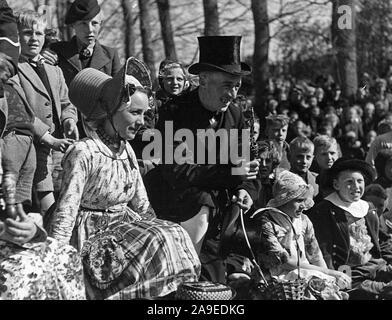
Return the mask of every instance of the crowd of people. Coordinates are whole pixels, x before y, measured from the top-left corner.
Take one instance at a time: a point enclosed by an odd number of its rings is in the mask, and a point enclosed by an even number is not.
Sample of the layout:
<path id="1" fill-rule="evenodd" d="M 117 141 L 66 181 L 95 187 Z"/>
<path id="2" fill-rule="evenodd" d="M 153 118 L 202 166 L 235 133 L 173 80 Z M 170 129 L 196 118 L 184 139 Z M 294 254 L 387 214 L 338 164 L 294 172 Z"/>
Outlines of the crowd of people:
<path id="1" fill-rule="evenodd" d="M 270 80 L 264 125 L 254 112 L 252 97 L 241 96 L 242 77 L 251 74 L 251 67 L 240 60 L 240 36 L 198 36 L 199 61 L 186 69 L 179 61 L 165 60 L 160 64 L 157 83 L 152 83 L 150 71 L 142 61 L 130 56 L 121 65 L 116 49 L 101 45 L 97 39 L 102 19 L 101 9 L 96 0 L 74 0 L 64 21 L 74 28 L 75 35 L 70 41 L 48 42 L 45 16 L 28 10 L 13 13 L 5 0 L 0 0 L 0 110 L 2 193 L 0 232 L 0 299 L 173 299 L 182 283 L 206 281 L 228 285 L 238 291 L 237 298 L 251 298 L 250 286 L 262 272 L 264 279 L 287 282 L 299 277 L 309 282 L 315 278 L 323 281 L 330 293 L 318 296 L 307 290 L 307 299 L 392 299 L 392 113 L 392 75 L 375 79 L 363 74 L 356 98 L 345 99 L 338 84 L 328 77 L 318 77 L 314 82 L 280 78 Z M 235 136 L 234 141 L 222 138 L 212 146 L 200 137 L 200 131 L 229 132 L 234 129 L 251 133 Z M 250 239 L 249 245 L 238 228 L 227 239 L 228 225 L 238 224 L 239 215 L 245 217 Z M 162 152 L 146 158 L 147 136 L 159 140 Z M 224 150 L 231 154 L 244 144 L 252 152 L 250 157 L 225 157 Z M 197 138 L 196 142 L 183 136 L 161 141 L 182 129 Z"/>

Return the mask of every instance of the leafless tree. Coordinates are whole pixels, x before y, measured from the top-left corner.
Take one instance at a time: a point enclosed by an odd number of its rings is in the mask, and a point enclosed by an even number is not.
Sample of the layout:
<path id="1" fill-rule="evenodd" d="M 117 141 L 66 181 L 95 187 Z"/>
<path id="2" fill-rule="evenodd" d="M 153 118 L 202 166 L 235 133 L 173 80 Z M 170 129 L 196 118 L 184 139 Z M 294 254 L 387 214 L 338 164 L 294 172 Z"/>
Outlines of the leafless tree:
<path id="1" fill-rule="evenodd" d="M 136 40 L 135 31 L 134 24 L 135 26 L 135 20 L 133 17 L 133 13 L 131 0 L 121 0 L 121 4 L 123 11 L 125 27 L 125 32 L 124 47 L 125 57 L 135 56 L 135 44 Z"/>
<path id="2" fill-rule="evenodd" d="M 218 5 L 218 1 L 216 0 L 203 0 L 204 16 L 205 20 L 205 27 L 204 34 L 207 36 L 219 35 L 220 33 L 219 18 Z"/>
<path id="3" fill-rule="evenodd" d="M 355 23 L 355 6 L 356 0 L 332 0 L 333 7 L 332 10 L 332 22 L 331 26 L 332 44 L 334 49 L 334 53 L 336 58 L 337 78 L 342 87 L 342 93 L 347 98 L 351 98 L 355 96 L 358 87 L 357 70 L 356 44 Z M 351 9 L 350 12 L 352 14 L 351 19 L 342 22 L 343 14 L 347 14 L 347 12 L 338 10 L 344 5 Z M 351 25 L 347 25 L 347 22 L 351 22 Z"/>
<path id="4" fill-rule="evenodd" d="M 153 41 L 151 24 L 152 24 L 151 12 L 151 8 L 152 0 L 138 0 L 140 15 L 140 27 L 142 43 L 143 59 L 149 68 L 151 72 L 151 78 L 155 79 L 156 76 L 155 59 L 154 49 L 152 39 Z"/>
<path id="5" fill-rule="evenodd" d="M 269 68 L 268 57 L 270 36 L 268 15 L 267 0 L 251 0 L 253 16 L 254 17 L 255 37 L 253 63 L 253 74 L 255 94 L 255 112 L 259 115 L 260 119 L 263 119 L 265 100 L 265 92 L 267 85 L 269 74 Z"/>
<path id="6" fill-rule="evenodd" d="M 177 57 L 175 45 L 171 20 L 170 8 L 170 4 L 169 0 L 156 0 L 158 8 L 159 15 L 161 27 L 161 32 L 164 45 L 165 57 L 172 60 L 177 60 Z"/>
<path id="7" fill-rule="evenodd" d="M 71 39 L 72 35 L 72 31 L 70 27 L 70 26 L 65 25 L 65 17 L 69 7 L 70 7 L 72 1 L 68 0 L 56 0 L 57 3 L 56 8 L 57 24 L 59 31 L 59 36 L 63 39 L 61 40 L 67 41 Z"/>

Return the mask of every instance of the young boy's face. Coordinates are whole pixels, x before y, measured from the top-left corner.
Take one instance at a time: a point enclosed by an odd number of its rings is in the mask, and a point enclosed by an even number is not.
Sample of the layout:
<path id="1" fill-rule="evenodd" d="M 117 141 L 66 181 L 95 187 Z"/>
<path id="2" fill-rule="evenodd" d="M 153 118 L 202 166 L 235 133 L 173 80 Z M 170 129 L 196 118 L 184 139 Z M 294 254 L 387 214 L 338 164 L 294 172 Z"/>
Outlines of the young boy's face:
<path id="1" fill-rule="evenodd" d="M 290 150 L 290 164 L 293 171 L 299 173 L 307 173 L 312 163 L 314 157 L 313 154 L 313 148 L 308 148 L 308 150 L 300 149 L 293 148 L 293 150 Z"/>
<path id="2" fill-rule="evenodd" d="M 328 169 L 332 167 L 333 163 L 337 160 L 338 156 L 338 152 L 337 147 L 336 145 L 331 145 L 330 147 L 326 147 L 319 149 L 318 150 L 315 156 L 315 158 L 320 169 Z"/>
<path id="3" fill-rule="evenodd" d="M 88 46 L 94 46 L 96 41 L 98 37 L 99 32 L 101 28 L 102 18 L 100 14 L 98 14 L 93 18 L 89 20 L 79 21 L 78 21 L 73 25 L 75 32 L 76 37 L 77 37 L 82 44 Z"/>
<path id="4" fill-rule="evenodd" d="M 339 195 L 342 200 L 346 202 L 354 202 L 360 200 L 363 195 L 365 188 L 365 183 L 364 178 L 362 173 L 358 171 L 352 171 L 346 170 L 339 173 L 337 177 L 333 182 L 333 186 L 336 191 Z"/>
<path id="5" fill-rule="evenodd" d="M 273 162 L 271 158 L 269 156 L 267 152 L 265 152 L 261 154 L 259 160 L 260 158 L 259 172 L 261 177 L 264 178 L 268 178 L 269 176 L 272 172 Z"/>
<path id="6" fill-rule="evenodd" d="M 34 24 L 32 28 L 28 27 L 20 26 L 19 28 L 19 32 L 21 48 L 21 53 L 29 58 L 33 58 L 37 56 L 41 51 L 45 41 L 45 24 Z"/>
<path id="7" fill-rule="evenodd" d="M 274 123 L 269 125 L 267 131 L 267 135 L 268 139 L 270 139 L 280 142 L 286 141 L 285 140 L 287 136 L 288 125 L 286 125 L 282 126 L 282 125 L 278 123 Z"/>

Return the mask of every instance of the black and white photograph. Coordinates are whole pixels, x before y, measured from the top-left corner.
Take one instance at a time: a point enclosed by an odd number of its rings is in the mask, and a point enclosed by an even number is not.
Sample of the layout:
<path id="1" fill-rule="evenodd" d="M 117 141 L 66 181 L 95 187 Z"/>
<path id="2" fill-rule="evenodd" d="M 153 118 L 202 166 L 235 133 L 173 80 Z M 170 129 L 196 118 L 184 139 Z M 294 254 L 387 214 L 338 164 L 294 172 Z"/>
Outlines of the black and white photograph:
<path id="1" fill-rule="evenodd" d="M 392 0 L 0 0 L 0 300 L 129 301 L 132 310 L 140 319 L 177 318 L 246 318 L 270 301 L 316 301 L 320 307 L 324 300 L 366 301 L 392 300 Z M 274 302 L 274 312 L 282 308 Z"/>

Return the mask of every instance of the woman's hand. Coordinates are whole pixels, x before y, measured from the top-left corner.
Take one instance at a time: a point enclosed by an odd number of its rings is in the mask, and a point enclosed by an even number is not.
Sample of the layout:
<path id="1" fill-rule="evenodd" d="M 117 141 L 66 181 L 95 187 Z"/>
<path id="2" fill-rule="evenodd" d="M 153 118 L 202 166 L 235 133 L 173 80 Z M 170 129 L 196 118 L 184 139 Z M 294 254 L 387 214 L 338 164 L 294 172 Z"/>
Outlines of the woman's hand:
<path id="1" fill-rule="evenodd" d="M 31 218 L 27 216 L 23 210 L 18 210 L 18 217 L 16 220 L 8 218 L 3 222 L 0 222 L 0 229 L 4 230 L 0 238 L 7 241 L 21 245 L 28 242 L 33 239 L 37 231 L 37 227 Z"/>
<path id="2" fill-rule="evenodd" d="M 329 269 L 328 274 L 336 278 L 336 283 L 339 287 L 341 289 L 347 289 L 351 288 L 351 278 L 346 274 L 342 272 L 334 270 Z"/>

